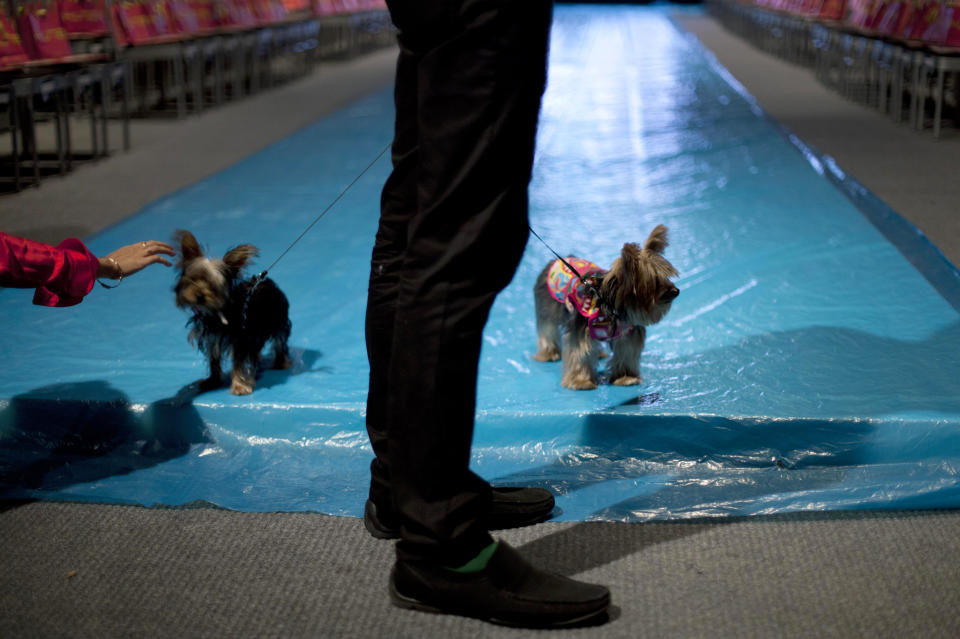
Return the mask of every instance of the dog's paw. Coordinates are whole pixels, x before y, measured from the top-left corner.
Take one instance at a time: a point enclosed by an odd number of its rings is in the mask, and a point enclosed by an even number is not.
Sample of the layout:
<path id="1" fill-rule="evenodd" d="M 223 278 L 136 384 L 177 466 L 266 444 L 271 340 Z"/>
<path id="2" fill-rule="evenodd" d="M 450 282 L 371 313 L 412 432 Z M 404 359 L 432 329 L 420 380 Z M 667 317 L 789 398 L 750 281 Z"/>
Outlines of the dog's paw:
<path id="1" fill-rule="evenodd" d="M 230 391 L 233 395 L 248 395 L 252 393 L 254 389 L 254 385 L 244 380 L 236 378 L 233 378 Z"/>
<path id="2" fill-rule="evenodd" d="M 287 356 L 282 356 L 284 357 L 276 358 L 273 364 L 273 368 L 279 370 L 289 369 L 293 366 L 293 362 L 291 358 Z"/>
<path id="3" fill-rule="evenodd" d="M 565 379 L 561 381 L 561 385 L 566 388 L 573 390 L 593 390 L 597 388 L 597 383 L 589 378 L 575 378 L 571 379 Z"/>
<path id="4" fill-rule="evenodd" d="M 618 386 L 627 386 L 638 385 L 642 383 L 642 378 L 639 376 L 633 376 L 625 375 L 618 378 L 614 379 L 611 383 Z"/>
<path id="5" fill-rule="evenodd" d="M 552 362 L 560 360 L 560 355 L 559 351 L 539 351 L 532 356 L 535 361 L 544 362 Z"/>

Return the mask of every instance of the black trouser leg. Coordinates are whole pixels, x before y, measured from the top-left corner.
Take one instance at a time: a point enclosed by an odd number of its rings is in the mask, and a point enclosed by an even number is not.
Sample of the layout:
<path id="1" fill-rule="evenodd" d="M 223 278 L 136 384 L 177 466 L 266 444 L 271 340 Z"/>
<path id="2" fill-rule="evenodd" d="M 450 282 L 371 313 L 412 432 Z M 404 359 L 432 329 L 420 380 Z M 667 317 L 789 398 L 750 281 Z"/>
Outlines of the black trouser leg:
<path id="1" fill-rule="evenodd" d="M 406 247 L 407 226 L 416 212 L 416 183 L 418 150 L 416 120 L 416 84 L 398 82 L 395 88 L 396 127 L 392 148 L 393 170 L 384 187 L 381 197 L 381 215 L 372 258 L 365 323 L 366 345 L 370 370 L 366 421 L 368 434 L 375 456 L 371 466 L 370 498 L 384 511 L 396 512 L 390 481 L 387 458 L 389 438 L 388 380 L 393 342 L 395 316 L 402 262 Z M 398 58 L 397 77 L 415 77 L 417 56 L 405 50 Z"/>
<path id="2" fill-rule="evenodd" d="M 469 469 L 482 331 L 497 293 L 510 282 L 527 240 L 527 195 L 541 94 L 544 89 L 551 3 L 544 0 L 421 1 L 388 3 L 400 32 L 401 52 L 397 70 L 397 120 L 393 150 L 394 170 L 383 189 L 380 226 L 373 254 L 366 323 L 371 373 L 367 423 L 375 455 L 371 496 L 389 486 L 402 521 L 401 558 L 425 558 L 449 564 L 463 563 L 491 540 L 479 520 L 489 505 L 490 487 Z"/>

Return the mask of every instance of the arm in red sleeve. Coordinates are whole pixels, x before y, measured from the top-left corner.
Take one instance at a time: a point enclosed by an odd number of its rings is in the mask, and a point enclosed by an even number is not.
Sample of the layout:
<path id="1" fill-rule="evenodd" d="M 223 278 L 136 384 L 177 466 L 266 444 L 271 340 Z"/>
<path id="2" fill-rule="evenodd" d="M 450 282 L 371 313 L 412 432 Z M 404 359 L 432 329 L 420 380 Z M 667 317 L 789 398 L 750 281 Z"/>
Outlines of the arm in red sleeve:
<path id="1" fill-rule="evenodd" d="M 99 260 L 80 240 L 71 238 L 63 241 L 56 248 L 50 245 L 0 233 L 0 287 L 37 288 L 33 303 L 48 306 L 70 306 L 80 303 L 85 295 L 92 289 L 99 267 Z"/>

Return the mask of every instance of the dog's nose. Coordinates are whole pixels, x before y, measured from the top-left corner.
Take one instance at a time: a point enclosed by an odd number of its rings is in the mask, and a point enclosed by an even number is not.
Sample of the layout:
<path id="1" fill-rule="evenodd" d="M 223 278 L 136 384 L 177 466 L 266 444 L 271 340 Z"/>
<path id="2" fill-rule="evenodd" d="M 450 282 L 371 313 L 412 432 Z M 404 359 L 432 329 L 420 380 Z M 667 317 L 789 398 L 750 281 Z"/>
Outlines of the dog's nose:
<path id="1" fill-rule="evenodd" d="M 674 300 L 679 294 L 679 289 L 675 287 L 671 287 L 665 291 L 662 295 L 662 300 L 665 302 L 670 302 Z"/>

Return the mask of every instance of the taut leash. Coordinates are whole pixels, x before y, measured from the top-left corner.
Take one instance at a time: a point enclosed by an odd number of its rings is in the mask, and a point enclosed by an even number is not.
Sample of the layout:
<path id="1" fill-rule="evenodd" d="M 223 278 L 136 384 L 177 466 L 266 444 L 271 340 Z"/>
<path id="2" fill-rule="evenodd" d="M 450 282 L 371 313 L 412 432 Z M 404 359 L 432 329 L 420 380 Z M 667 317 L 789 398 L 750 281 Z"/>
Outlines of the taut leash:
<path id="1" fill-rule="evenodd" d="M 256 289 L 266 277 L 269 270 L 273 268 L 333 207 L 374 165 L 392 146 L 392 141 L 377 154 L 377 155 L 338 195 L 274 261 L 271 265 L 252 278 L 252 285 L 249 289 L 245 298 L 242 311 L 242 317 L 245 325 L 247 308 L 249 301 Z"/>

